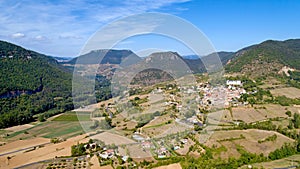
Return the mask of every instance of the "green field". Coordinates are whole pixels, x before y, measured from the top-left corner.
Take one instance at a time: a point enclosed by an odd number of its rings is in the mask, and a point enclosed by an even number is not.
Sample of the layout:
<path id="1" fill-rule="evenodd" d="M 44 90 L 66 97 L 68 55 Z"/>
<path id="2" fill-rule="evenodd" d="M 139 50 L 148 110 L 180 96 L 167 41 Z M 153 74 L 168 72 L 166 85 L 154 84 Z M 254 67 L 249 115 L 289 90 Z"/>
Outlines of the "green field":
<path id="1" fill-rule="evenodd" d="M 24 130 L 12 133 L 5 137 L 3 138 L 5 139 L 13 141 L 14 140 L 24 139 L 28 139 L 36 137 L 55 138 L 59 137 L 61 138 L 65 138 L 65 139 L 78 135 L 85 133 L 81 126 L 81 124 L 77 121 L 49 121 L 47 122 L 41 123 L 29 129 Z"/>
<path id="2" fill-rule="evenodd" d="M 90 121 L 90 113 L 84 112 L 67 112 L 53 119 L 52 121 Z"/>
<path id="3" fill-rule="evenodd" d="M 71 111 L 62 114 L 53 119 L 53 120 L 40 123 L 39 123 L 32 127 L 28 129 L 20 130 L 22 131 L 12 132 L 10 133 L 4 130 L 0 131 L 0 134 L 4 135 L 5 134 L 9 134 L 0 140 L 6 141 L 10 141 L 22 139 L 28 139 L 36 137 L 55 138 L 59 137 L 67 139 L 68 138 L 79 135 L 85 132 L 83 130 L 80 122 L 91 122 L 90 117 L 90 113 L 86 112 L 71 112 Z"/>

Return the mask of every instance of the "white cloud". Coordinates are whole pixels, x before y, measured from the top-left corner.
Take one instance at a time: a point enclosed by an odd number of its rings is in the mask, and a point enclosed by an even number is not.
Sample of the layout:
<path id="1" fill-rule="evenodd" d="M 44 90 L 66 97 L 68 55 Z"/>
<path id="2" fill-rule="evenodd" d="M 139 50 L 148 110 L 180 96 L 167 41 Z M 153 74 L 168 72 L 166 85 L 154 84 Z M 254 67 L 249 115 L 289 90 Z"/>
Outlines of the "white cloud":
<path id="1" fill-rule="evenodd" d="M 24 38 L 25 36 L 25 34 L 21 33 L 15 33 L 10 36 L 13 38 Z"/>
<path id="2" fill-rule="evenodd" d="M 170 11 L 175 12 L 177 7 L 172 7 L 173 4 L 185 2 L 190 0 L 144 0 L 138 0 L 108 1 L 104 0 L 98 1 L 70 0 L 61 1 L 41 0 L 32 1 L 30 0 L 12 0 L 8 1 L 0 1 L 0 35 L 12 35 L 5 40 L 19 39 L 22 38 L 21 45 L 32 48 L 41 52 L 49 54 L 72 56 L 77 55 L 87 39 L 102 26 L 118 18 L 134 14 L 146 12 L 152 12 L 170 9 Z M 51 39 L 52 44 L 44 43 L 37 44 L 32 42 L 32 38 L 37 41 L 40 40 Z M 51 46 L 44 46 L 46 45 L 53 45 Z M 41 35 L 46 35 L 46 37 Z"/>
<path id="3" fill-rule="evenodd" d="M 59 35 L 59 38 L 62 39 L 82 39 L 82 37 L 77 35 L 73 35 L 63 34 L 64 35 Z"/>
<path id="4" fill-rule="evenodd" d="M 47 37 L 41 35 L 37 35 L 34 39 L 38 41 L 44 41 L 48 39 Z"/>

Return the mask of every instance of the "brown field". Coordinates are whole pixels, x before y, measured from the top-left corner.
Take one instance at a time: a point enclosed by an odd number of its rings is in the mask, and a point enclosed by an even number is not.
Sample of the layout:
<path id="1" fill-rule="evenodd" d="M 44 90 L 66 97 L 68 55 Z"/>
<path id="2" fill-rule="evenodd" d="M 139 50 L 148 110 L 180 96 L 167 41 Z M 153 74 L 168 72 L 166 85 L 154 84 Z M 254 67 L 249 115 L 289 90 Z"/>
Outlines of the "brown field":
<path id="1" fill-rule="evenodd" d="M 171 164 L 166 166 L 162 166 L 154 168 L 155 169 L 182 169 L 181 165 L 178 163 L 174 163 L 176 164 Z"/>
<path id="2" fill-rule="evenodd" d="M 262 168 L 262 167 L 266 169 L 283 168 L 287 168 L 291 166 L 299 165 L 300 163 L 300 155 L 295 155 L 285 158 L 273 161 L 268 162 L 258 163 L 252 164 L 252 166 L 258 168 Z M 246 169 L 249 167 L 247 166 L 244 166 L 240 168 L 244 169 Z"/>
<path id="3" fill-rule="evenodd" d="M 285 85 L 280 82 L 280 81 L 273 77 L 267 77 L 267 79 L 263 81 L 264 83 L 264 84 L 259 86 L 259 87 L 264 89 L 271 88 L 281 88 L 285 86 Z"/>
<path id="4" fill-rule="evenodd" d="M 110 165 L 105 165 L 107 166 L 102 166 L 98 167 L 100 166 L 95 167 L 95 169 L 112 169 L 114 168 Z"/>
<path id="5" fill-rule="evenodd" d="M 50 144 L 32 151 L 26 152 L 19 152 L 12 155 L 8 155 L 3 156 L 0 157 L 0 168 L 12 168 L 17 167 L 22 165 L 40 161 L 54 158 L 57 156 L 70 156 L 71 154 L 71 146 L 76 144 L 79 142 L 86 142 L 90 139 L 89 138 L 85 138 L 85 135 L 81 135 L 69 139 L 66 141 L 60 143 L 54 144 Z M 7 158 L 8 156 L 11 158 L 8 162 Z M 8 150 L 6 151 L 11 151 L 12 149 Z"/>
<path id="6" fill-rule="evenodd" d="M 283 88 L 278 88 L 271 90 L 270 91 L 272 95 L 277 96 L 285 96 L 289 98 L 295 99 L 296 98 L 300 98 L 300 89 L 299 89 L 292 87 L 287 87 Z"/>
<path id="7" fill-rule="evenodd" d="M 229 110 L 222 110 L 214 112 L 213 112 L 209 114 L 208 119 L 208 123 L 211 124 L 217 125 L 220 124 L 224 125 L 228 124 L 233 121 L 233 119 L 231 115 Z"/>
<path id="8" fill-rule="evenodd" d="M 142 128 L 145 128 L 161 124 L 168 121 L 168 120 L 172 120 L 173 119 L 169 117 L 171 116 L 167 114 L 165 115 L 156 117 L 156 118 L 152 120 Z"/>
<path id="9" fill-rule="evenodd" d="M 173 134 L 186 131 L 186 130 L 190 130 L 190 128 L 187 128 L 189 127 L 176 123 L 178 122 L 174 122 L 172 123 L 159 128 L 160 129 L 155 131 L 158 131 L 156 136 L 154 137 L 157 138 L 163 137 L 170 134 Z"/>
<path id="10" fill-rule="evenodd" d="M 218 147 L 222 146 L 222 145 L 226 147 L 227 151 L 221 153 L 221 157 L 239 156 L 239 154 L 236 150 L 236 145 L 239 145 L 249 152 L 258 154 L 262 153 L 266 155 L 278 148 L 279 148 L 285 143 L 290 143 L 295 141 L 283 135 L 276 132 L 271 131 L 267 131 L 255 129 L 250 129 L 248 130 L 239 130 L 219 131 L 215 131 L 213 135 L 211 137 L 205 144 L 210 147 L 214 145 Z M 275 134 L 277 135 L 277 139 L 273 142 L 265 142 L 260 144 L 258 141 L 266 138 Z M 241 134 L 242 135 L 246 138 L 244 139 L 233 140 L 225 141 L 221 141 L 225 139 L 236 138 L 240 138 Z"/>
<path id="11" fill-rule="evenodd" d="M 273 114 L 275 115 L 273 116 L 284 117 L 288 117 L 285 114 L 286 111 L 291 110 L 289 111 L 296 113 L 294 112 L 299 112 L 300 108 L 300 107 L 294 106 L 283 106 L 276 104 L 268 104 L 264 105 L 261 105 L 265 107 L 266 107 L 267 111 Z"/>
<path id="12" fill-rule="evenodd" d="M 254 106 L 257 108 L 248 108 L 244 107 L 232 108 L 233 121 L 234 120 L 241 120 L 247 123 L 255 122 L 258 121 L 262 121 L 271 118 L 282 117 L 287 118 L 288 116 L 284 113 L 288 110 L 292 110 L 290 111 L 294 112 L 298 109 L 297 108 L 292 106 L 286 107 L 281 106 L 279 105 L 271 104 L 268 104 L 264 105 Z"/>
<path id="13" fill-rule="evenodd" d="M 226 147 L 227 151 L 225 153 L 224 151 L 220 152 L 220 158 L 225 159 L 229 159 L 227 158 L 232 157 L 239 158 L 240 156 L 240 154 L 237 150 L 237 145 L 233 142 L 229 141 L 225 141 L 221 143 L 222 145 Z"/>
<path id="14" fill-rule="evenodd" d="M 195 144 L 192 140 L 188 139 L 188 141 L 185 145 L 184 143 L 184 147 L 177 150 L 175 151 L 181 155 L 186 155 L 188 153 L 189 149 L 189 147 Z"/>
<path id="15" fill-rule="evenodd" d="M 238 107 L 240 108 L 233 108 L 232 110 L 233 120 L 241 120 L 247 123 L 249 123 L 257 121 L 261 121 L 267 119 L 267 113 L 264 109 L 260 109 L 248 108 Z"/>
<path id="16" fill-rule="evenodd" d="M 125 122 L 125 121 L 123 120 L 127 118 L 123 116 L 124 115 L 119 114 L 115 116 L 117 117 L 112 119 L 114 125 L 115 124 L 116 126 L 116 130 L 122 130 L 126 128 L 129 130 L 134 129 L 137 124 L 137 122 L 130 120 L 129 120 Z"/>
<path id="17" fill-rule="evenodd" d="M 120 134 L 116 134 L 109 132 L 105 132 L 101 133 L 90 137 L 93 139 L 101 140 L 102 141 L 106 143 L 104 144 L 112 144 L 119 145 L 135 143 L 135 141 L 124 136 L 118 135 Z"/>
<path id="18" fill-rule="evenodd" d="M 174 126 L 172 123 L 174 123 L 174 121 L 170 124 L 165 124 L 168 120 L 172 120 L 169 115 L 164 115 L 162 116 L 156 117 L 156 118 L 152 120 L 147 124 L 143 127 L 142 128 L 142 132 L 146 134 L 147 136 L 154 137 L 159 135 L 163 133 L 167 130 Z"/>
<path id="19" fill-rule="evenodd" d="M 151 153 L 150 150 L 147 149 L 143 150 L 142 146 L 139 144 L 133 144 L 135 145 L 130 145 L 126 146 L 126 147 L 129 152 L 130 157 L 132 157 L 134 159 L 139 159 L 143 160 L 143 158 L 153 158 Z"/>
<path id="20" fill-rule="evenodd" d="M 9 143 L 6 144 L 2 146 L 0 146 L 0 154 L 1 154 L 14 151 L 21 149 L 30 147 L 46 143 L 50 143 L 50 139 L 43 138 L 39 137 L 35 138 L 26 140 L 19 140 Z"/>
<path id="21" fill-rule="evenodd" d="M 91 165 L 92 163 L 91 169 L 98 169 L 100 165 L 99 161 L 97 157 L 98 156 L 93 156 L 90 160 Z"/>

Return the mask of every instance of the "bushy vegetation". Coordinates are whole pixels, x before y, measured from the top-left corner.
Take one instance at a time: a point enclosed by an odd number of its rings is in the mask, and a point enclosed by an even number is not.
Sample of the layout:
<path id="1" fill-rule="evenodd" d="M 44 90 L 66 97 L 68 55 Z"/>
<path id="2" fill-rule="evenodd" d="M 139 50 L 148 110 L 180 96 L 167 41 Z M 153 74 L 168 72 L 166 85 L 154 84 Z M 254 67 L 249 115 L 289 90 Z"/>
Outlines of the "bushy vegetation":
<path id="1" fill-rule="evenodd" d="M 275 134 L 273 135 L 268 137 L 262 140 L 258 140 L 258 143 L 262 143 L 270 141 L 274 142 L 277 138 L 277 135 Z"/>
<path id="2" fill-rule="evenodd" d="M 293 125 L 293 127 L 297 129 L 300 128 L 300 114 L 296 113 L 294 113 L 293 119 L 291 121 Z"/>
<path id="3" fill-rule="evenodd" d="M 45 112 L 49 110 L 55 110 L 54 114 L 72 109 L 73 107 L 71 95 L 71 78 L 70 73 L 66 72 L 55 60 L 50 57 L 36 53 L 36 52 L 26 50 L 20 47 L 4 42 L 0 42 L 0 61 L 1 65 L 0 74 L 0 128 L 27 123 L 34 119 L 34 115 Z"/>
<path id="4" fill-rule="evenodd" d="M 286 82 L 287 84 L 293 87 L 300 88 L 300 72 L 298 71 L 289 71 L 287 72 L 291 75 L 290 76 L 286 78 L 288 79 Z"/>
<path id="5" fill-rule="evenodd" d="M 258 60 L 263 61 L 267 63 L 271 63 L 278 62 L 284 65 L 287 65 L 293 68 L 300 69 L 300 63 L 299 59 L 300 55 L 299 48 L 300 40 L 296 39 L 292 40 L 282 41 L 271 41 L 273 40 L 266 41 L 260 44 L 251 46 L 247 48 L 243 49 L 235 55 L 239 55 L 239 57 L 235 57 L 230 64 L 225 67 L 227 71 L 234 72 L 241 72 L 241 69 L 242 71 L 244 65 L 249 64 L 254 60 Z"/>
<path id="6" fill-rule="evenodd" d="M 71 155 L 74 157 L 84 155 L 86 154 L 86 150 L 83 143 L 79 143 L 81 144 L 73 145 L 71 148 Z"/>

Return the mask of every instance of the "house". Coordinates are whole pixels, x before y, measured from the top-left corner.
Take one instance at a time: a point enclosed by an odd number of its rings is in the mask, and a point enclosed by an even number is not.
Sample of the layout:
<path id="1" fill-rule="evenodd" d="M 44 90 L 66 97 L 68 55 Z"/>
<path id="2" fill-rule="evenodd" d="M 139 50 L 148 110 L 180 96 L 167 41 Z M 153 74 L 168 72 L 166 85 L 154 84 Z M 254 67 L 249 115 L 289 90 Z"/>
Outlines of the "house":
<path id="1" fill-rule="evenodd" d="M 157 154 L 160 155 L 165 155 L 168 151 L 165 147 L 161 147 L 161 148 L 157 150 Z"/>
<path id="2" fill-rule="evenodd" d="M 182 139 L 180 140 L 182 144 L 185 144 L 189 141 L 186 139 Z"/>
<path id="3" fill-rule="evenodd" d="M 165 155 L 158 155 L 158 158 L 165 158 L 167 156 Z"/>
<path id="4" fill-rule="evenodd" d="M 107 159 L 108 158 L 108 154 L 104 153 L 99 153 L 99 156 L 104 159 Z"/>
<path id="5" fill-rule="evenodd" d="M 151 147 L 151 143 L 147 141 L 142 143 L 142 147 L 146 149 L 150 149 Z"/>
<path id="6" fill-rule="evenodd" d="M 109 149 L 105 151 L 107 152 L 106 153 L 110 155 L 114 155 L 115 154 L 113 149 Z"/>
<path id="7" fill-rule="evenodd" d="M 242 82 L 239 80 L 227 80 L 226 83 L 227 86 L 231 85 L 236 86 L 242 86 Z"/>
<path id="8" fill-rule="evenodd" d="M 177 146 L 174 146 L 173 150 L 177 150 L 180 149 L 180 146 L 176 145 Z"/>
<path id="9" fill-rule="evenodd" d="M 128 159 L 130 157 L 128 156 L 123 156 L 122 159 L 125 163 Z"/>
<path id="10" fill-rule="evenodd" d="M 99 156 L 104 159 L 109 159 L 113 157 L 115 153 L 113 149 L 109 149 L 103 152 L 104 153 L 99 153 Z"/>

